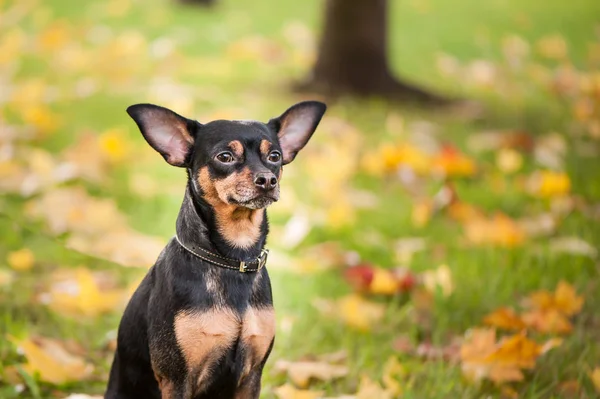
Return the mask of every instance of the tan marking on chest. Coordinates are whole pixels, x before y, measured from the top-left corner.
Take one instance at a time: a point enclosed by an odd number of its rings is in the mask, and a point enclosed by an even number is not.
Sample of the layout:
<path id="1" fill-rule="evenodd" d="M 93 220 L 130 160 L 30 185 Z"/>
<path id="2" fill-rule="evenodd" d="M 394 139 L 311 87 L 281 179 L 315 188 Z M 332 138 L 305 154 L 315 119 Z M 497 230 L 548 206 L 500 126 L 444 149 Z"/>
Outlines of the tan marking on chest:
<path id="1" fill-rule="evenodd" d="M 251 182 L 251 173 L 248 168 L 239 173 L 231 175 L 221 180 L 211 180 L 208 170 L 206 167 L 199 170 L 198 181 L 204 193 L 204 198 L 213 208 L 215 212 L 216 221 L 219 232 L 222 236 L 230 245 L 240 248 L 248 248 L 255 244 L 261 235 L 261 227 L 264 216 L 264 209 L 258 209 L 254 210 L 227 203 L 229 194 L 236 190 L 240 191 L 240 185 L 242 193 L 245 190 L 252 191 L 250 187 L 244 188 L 244 186 L 249 186 Z"/>
<path id="2" fill-rule="evenodd" d="M 241 335 L 241 339 L 245 347 L 247 355 L 246 354 L 244 369 L 240 382 L 249 374 L 252 369 L 260 365 L 264 359 L 275 336 L 275 314 L 272 307 L 260 308 L 249 307 L 246 311 L 244 315 Z"/>
<path id="3" fill-rule="evenodd" d="M 183 312 L 176 315 L 174 325 L 177 342 L 184 356 L 187 366 L 191 373 L 198 373 L 197 382 L 198 392 L 202 390 L 202 385 L 212 371 L 212 366 L 236 340 L 240 334 L 241 320 L 231 309 L 223 308 L 221 309 L 212 309 L 206 312 L 199 313 L 193 312 Z"/>

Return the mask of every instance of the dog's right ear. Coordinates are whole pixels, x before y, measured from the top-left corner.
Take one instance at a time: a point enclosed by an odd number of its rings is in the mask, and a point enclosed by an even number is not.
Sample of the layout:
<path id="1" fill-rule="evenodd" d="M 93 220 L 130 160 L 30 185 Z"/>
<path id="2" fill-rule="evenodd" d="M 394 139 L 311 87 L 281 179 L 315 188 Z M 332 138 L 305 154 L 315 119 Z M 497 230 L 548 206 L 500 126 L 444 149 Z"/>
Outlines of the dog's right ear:
<path id="1" fill-rule="evenodd" d="M 194 143 L 194 134 L 196 122 L 185 118 L 166 108 L 150 104 L 136 104 L 127 108 L 127 112 L 137 124 L 142 134 L 146 140 L 156 151 L 160 153 L 169 164 L 180 167 L 186 166 Z"/>

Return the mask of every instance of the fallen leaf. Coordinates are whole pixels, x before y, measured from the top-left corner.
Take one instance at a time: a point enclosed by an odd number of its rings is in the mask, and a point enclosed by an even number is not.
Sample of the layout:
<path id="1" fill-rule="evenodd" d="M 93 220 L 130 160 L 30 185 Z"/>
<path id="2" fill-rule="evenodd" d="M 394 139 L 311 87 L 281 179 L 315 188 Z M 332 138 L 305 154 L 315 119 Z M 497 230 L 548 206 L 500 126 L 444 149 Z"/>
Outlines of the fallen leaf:
<path id="1" fill-rule="evenodd" d="M 547 58 L 558 60 L 563 59 L 568 56 L 568 46 L 565 39 L 562 35 L 558 34 L 552 34 L 554 35 L 549 35 L 542 38 L 536 43 L 536 48 L 539 53 L 543 56 Z"/>
<path id="2" fill-rule="evenodd" d="M 543 352 L 543 347 L 526 337 L 525 332 L 506 337 L 497 342 L 495 330 L 481 329 L 472 329 L 467 335 L 461 349 L 462 370 L 466 377 L 474 381 L 478 381 L 482 379 L 488 379 L 497 384 L 514 381 L 521 381 L 524 377 L 521 369 L 530 369 L 534 367 L 537 359 Z"/>
<path id="3" fill-rule="evenodd" d="M 474 160 L 461 153 L 455 148 L 449 145 L 443 146 L 442 150 L 433 161 L 432 166 L 433 170 L 444 176 L 453 177 L 466 177 L 473 176 L 476 171 L 476 166 Z"/>
<path id="4" fill-rule="evenodd" d="M 389 357 L 384 366 L 383 371 L 382 380 L 386 390 L 390 392 L 394 397 L 398 397 L 402 395 L 403 389 L 400 380 L 405 377 L 406 371 L 396 356 Z"/>
<path id="5" fill-rule="evenodd" d="M 275 365 L 275 370 L 286 373 L 295 386 L 301 388 L 307 388 L 309 385 L 312 379 L 324 381 L 328 382 L 338 378 L 345 377 L 348 373 L 348 366 L 336 365 L 320 361 L 300 361 L 294 362 L 283 360 L 278 360 Z"/>
<path id="6" fill-rule="evenodd" d="M 35 257 L 32 251 L 28 248 L 24 248 L 17 251 L 9 252 L 7 258 L 7 262 L 10 267 L 14 270 L 19 271 L 25 271 L 30 270 L 33 266 L 35 262 Z"/>
<path id="7" fill-rule="evenodd" d="M 125 298 L 124 291 L 115 289 L 109 289 L 101 288 L 97 279 L 87 268 L 79 268 L 71 272 L 66 270 L 55 273 L 54 280 L 49 291 L 41 296 L 43 302 L 49 305 L 56 312 L 74 317 L 81 316 L 88 316 L 90 317 L 114 310 Z"/>
<path id="8" fill-rule="evenodd" d="M 372 380 L 366 376 L 362 376 L 360 380 L 359 386 L 356 395 L 356 399 L 393 399 L 394 397 L 393 393 L 389 390 L 384 388 L 377 382 Z"/>
<path id="9" fill-rule="evenodd" d="M 39 374 L 40 380 L 56 384 L 61 384 L 71 381 L 80 381 L 84 380 L 92 374 L 93 367 L 85 362 L 82 358 L 75 356 L 67 351 L 61 342 L 53 339 L 43 337 L 39 337 L 18 339 L 10 336 L 9 340 L 20 349 L 28 362 L 22 367 L 31 375 Z"/>
<path id="10" fill-rule="evenodd" d="M 349 325 L 358 329 L 365 331 L 372 329 L 373 325 L 381 319 L 385 313 L 385 309 L 384 305 L 368 301 L 357 295 L 349 295 L 340 299 L 338 303 L 340 314 L 343 320 Z"/>
<path id="11" fill-rule="evenodd" d="M 412 224 L 418 228 L 422 228 L 426 226 L 429 222 L 432 216 L 433 212 L 433 205 L 431 201 L 427 200 L 422 200 L 413 204 L 411 216 Z"/>
<path id="12" fill-rule="evenodd" d="M 512 174 L 520 170 L 523 164 L 523 159 L 522 155 L 518 152 L 510 148 L 506 148 L 499 151 L 496 156 L 496 165 L 500 171 L 506 174 Z"/>
<path id="13" fill-rule="evenodd" d="M 313 391 L 301 389 L 295 389 L 291 384 L 286 384 L 273 389 L 274 392 L 279 399 L 317 399 L 323 396 L 324 391 Z"/>
<path id="14" fill-rule="evenodd" d="M 491 244 L 506 247 L 512 247 L 520 245 L 524 242 L 526 237 L 523 230 L 516 221 L 501 213 L 497 213 L 491 219 L 483 218 L 476 218 L 465 222 L 464 227 L 466 238 L 471 242 L 475 244 Z"/>
<path id="15" fill-rule="evenodd" d="M 571 187 L 571 183 L 567 174 L 563 172 L 545 171 L 538 171 L 531 175 L 527 183 L 528 191 L 533 195 L 542 198 L 549 198 L 567 195 L 570 191 Z"/>
<path id="16" fill-rule="evenodd" d="M 578 237 L 559 237 L 553 239 L 549 242 L 549 246 L 552 251 L 558 253 L 564 253 L 568 254 L 586 256 L 592 259 L 596 258 L 598 254 L 598 249 L 591 244 L 584 240 Z"/>
<path id="17" fill-rule="evenodd" d="M 450 269 L 447 265 L 442 265 L 437 268 L 438 269 L 426 271 L 421 274 L 423 281 L 424 285 L 429 292 L 435 293 L 439 288 L 443 296 L 447 297 L 452 294 L 454 289 L 454 285 L 452 279 L 452 273 Z"/>
<path id="18" fill-rule="evenodd" d="M 572 316 L 580 312 L 584 302 L 584 298 L 576 294 L 574 287 L 565 281 L 560 281 L 554 293 L 543 290 L 537 291 L 529 295 L 527 299 L 524 301 L 526 306 L 533 309 L 541 311 L 550 311 L 554 310 L 566 316 Z"/>
<path id="19" fill-rule="evenodd" d="M 543 333 L 569 334 L 573 329 L 572 324 L 565 315 L 555 310 L 532 310 L 534 311 L 527 312 L 522 315 L 523 320 L 527 326 Z"/>
<path id="20" fill-rule="evenodd" d="M 484 323 L 489 326 L 503 329 L 508 330 L 520 330 L 526 327 L 526 326 L 522 319 L 516 314 L 514 310 L 510 308 L 502 307 L 491 313 L 487 315 L 484 319 Z"/>
<path id="21" fill-rule="evenodd" d="M 600 393 L 600 367 L 595 367 L 590 373 L 589 371 L 589 376 L 597 392 Z"/>

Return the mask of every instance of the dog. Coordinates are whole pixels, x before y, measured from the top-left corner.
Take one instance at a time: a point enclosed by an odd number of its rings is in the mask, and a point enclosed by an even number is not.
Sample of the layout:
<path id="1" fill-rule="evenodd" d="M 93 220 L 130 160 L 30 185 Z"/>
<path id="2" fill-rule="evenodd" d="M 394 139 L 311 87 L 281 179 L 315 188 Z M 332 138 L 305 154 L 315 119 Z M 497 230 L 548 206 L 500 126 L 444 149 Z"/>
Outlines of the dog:
<path id="1" fill-rule="evenodd" d="M 188 178 L 185 194 L 176 223 L 176 234 L 168 243 L 129 301 L 119 325 L 117 347 L 109 377 L 105 399 L 254 399 L 260 396 L 262 370 L 274 344 L 275 319 L 270 281 L 265 267 L 268 251 L 264 248 L 269 227 L 265 208 L 279 199 L 282 168 L 291 162 L 312 136 L 326 109 L 326 105 L 316 101 L 305 101 L 292 106 L 281 115 L 267 122 L 219 120 L 204 124 L 186 118 L 166 108 L 150 104 L 137 104 L 126 109 L 145 139 L 169 164 L 186 169 Z"/>

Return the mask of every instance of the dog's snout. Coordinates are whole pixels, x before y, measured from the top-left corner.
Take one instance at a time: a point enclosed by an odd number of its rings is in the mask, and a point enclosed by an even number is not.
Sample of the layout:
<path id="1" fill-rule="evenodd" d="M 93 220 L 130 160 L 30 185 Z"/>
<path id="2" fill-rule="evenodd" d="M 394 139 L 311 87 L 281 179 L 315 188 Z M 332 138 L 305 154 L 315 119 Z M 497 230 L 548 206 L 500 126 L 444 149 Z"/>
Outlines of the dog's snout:
<path id="1" fill-rule="evenodd" d="M 277 184 L 277 180 L 276 176 L 272 173 L 259 173 L 255 175 L 254 182 L 256 186 L 265 190 L 270 190 L 274 188 Z"/>

